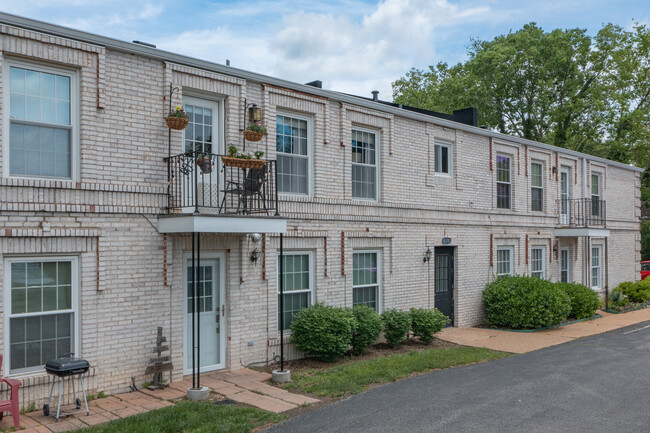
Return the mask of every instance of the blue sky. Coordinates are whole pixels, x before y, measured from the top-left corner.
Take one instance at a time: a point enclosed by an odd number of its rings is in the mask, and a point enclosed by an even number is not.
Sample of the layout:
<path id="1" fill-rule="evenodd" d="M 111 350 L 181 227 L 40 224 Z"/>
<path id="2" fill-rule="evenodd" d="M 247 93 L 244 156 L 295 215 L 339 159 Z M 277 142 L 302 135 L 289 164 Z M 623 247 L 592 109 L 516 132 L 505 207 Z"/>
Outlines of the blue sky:
<path id="1" fill-rule="evenodd" d="M 369 1 L 355 0 L 306 1 L 270 0 L 227 1 L 197 0 L 24 0 L 11 2 L 4 0 L 0 11 L 58 24 L 127 41 L 138 40 L 156 44 L 159 48 L 223 64 L 229 58 L 233 66 L 301 83 L 321 79 L 327 89 L 369 96 L 372 89 L 380 90 L 380 99 L 391 100 L 391 82 L 403 75 L 412 67 L 422 68 L 440 61 L 455 63 L 464 59 L 471 37 L 487 40 L 534 21 L 548 31 L 554 28 L 584 28 L 594 35 L 604 23 L 611 22 L 630 29 L 634 22 L 650 25 L 650 0 L 550 0 L 546 1 L 506 0 L 436 0 L 432 1 L 400 0 Z"/>

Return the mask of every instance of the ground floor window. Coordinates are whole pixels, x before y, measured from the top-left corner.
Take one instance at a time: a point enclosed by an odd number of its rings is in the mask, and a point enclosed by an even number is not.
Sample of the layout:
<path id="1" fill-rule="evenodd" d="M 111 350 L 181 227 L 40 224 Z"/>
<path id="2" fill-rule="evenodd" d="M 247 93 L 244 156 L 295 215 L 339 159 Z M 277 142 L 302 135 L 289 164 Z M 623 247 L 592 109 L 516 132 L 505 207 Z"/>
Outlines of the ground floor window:
<path id="1" fill-rule="evenodd" d="M 289 329 L 293 319 L 293 315 L 302 309 L 310 306 L 312 302 L 313 287 L 312 256 L 312 252 L 285 252 L 283 259 L 283 267 L 284 315 L 280 311 L 280 299 L 279 288 L 280 274 L 278 265 L 278 329 L 280 329 L 280 324 L 284 323 L 284 329 Z"/>
<path id="2" fill-rule="evenodd" d="M 602 286 L 602 246 L 593 246 L 591 250 L 591 285 L 593 289 L 600 289 Z"/>
<path id="3" fill-rule="evenodd" d="M 498 276 L 513 275 L 514 269 L 513 263 L 514 253 L 514 247 L 510 246 L 504 246 L 502 247 L 497 247 L 497 266 L 496 275 Z"/>
<path id="4" fill-rule="evenodd" d="M 531 248 L 531 275 L 534 277 L 545 278 L 545 247 L 541 246 Z"/>
<path id="5" fill-rule="evenodd" d="M 359 251 L 353 253 L 353 305 L 366 305 L 378 311 L 379 311 L 379 294 L 380 288 L 379 265 L 379 259 L 380 253 L 377 251 Z"/>
<path id="6" fill-rule="evenodd" d="M 5 298 L 8 312 L 5 316 L 5 324 L 8 328 L 9 341 L 8 345 L 10 372 L 17 373 L 40 369 L 47 361 L 75 352 L 75 333 L 76 295 L 78 291 L 76 274 L 77 264 L 76 257 L 67 258 L 24 258 L 8 259 L 5 264 L 7 269 L 8 289 Z"/>

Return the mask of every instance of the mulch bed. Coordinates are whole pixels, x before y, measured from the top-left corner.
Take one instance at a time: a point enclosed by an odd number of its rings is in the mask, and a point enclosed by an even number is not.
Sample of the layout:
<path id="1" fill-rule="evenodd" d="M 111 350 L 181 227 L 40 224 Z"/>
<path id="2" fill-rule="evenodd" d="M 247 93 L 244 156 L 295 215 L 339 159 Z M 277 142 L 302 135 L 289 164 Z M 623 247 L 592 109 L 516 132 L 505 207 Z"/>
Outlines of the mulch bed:
<path id="1" fill-rule="evenodd" d="M 425 344 L 414 338 L 403 341 L 397 348 L 391 348 L 385 343 L 379 343 L 368 348 L 365 354 L 357 356 L 353 356 L 349 353 L 336 361 L 331 363 L 323 362 L 313 358 L 308 358 L 284 362 L 285 368 L 293 372 L 303 372 L 307 370 L 329 368 L 354 362 L 383 357 L 395 354 L 411 352 L 415 350 L 420 351 L 438 348 L 446 348 L 457 347 L 460 345 L 436 338 L 429 344 Z M 269 373 L 279 368 L 279 363 L 274 363 L 267 366 L 258 369 Z"/>
<path id="2" fill-rule="evenodd" d="M 645 303 L 633 303 L 629 302 L 626 306 L 622 307 L 618 307 L 620 309 L 614 309 L 611 307 L 608 309 L 602 308 L 602 311 L 609 313 L 616 314 L 626 313 L 632 311 L 636 311 L 636 310 L 648 308 L 650 305 L 650 301 Z"/>

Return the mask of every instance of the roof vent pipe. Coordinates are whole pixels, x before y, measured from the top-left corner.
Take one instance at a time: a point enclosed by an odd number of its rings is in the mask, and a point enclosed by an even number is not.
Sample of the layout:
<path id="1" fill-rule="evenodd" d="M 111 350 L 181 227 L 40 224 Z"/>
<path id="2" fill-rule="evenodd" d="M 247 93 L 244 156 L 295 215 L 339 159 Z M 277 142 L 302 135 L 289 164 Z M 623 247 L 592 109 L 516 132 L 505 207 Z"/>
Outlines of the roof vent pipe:
<path id="1" fill-rule="evenodd" d="M 374 90 L 371 92 L 373 96 L 373 101 L 378 101 L 378 97 L 379 91 L 375 90 Z"/>
<path id="2" fill-rule="evenodd" d="M 230 66 L 230 60 L 228 59 L 226 59 L 226 66 Z"/>

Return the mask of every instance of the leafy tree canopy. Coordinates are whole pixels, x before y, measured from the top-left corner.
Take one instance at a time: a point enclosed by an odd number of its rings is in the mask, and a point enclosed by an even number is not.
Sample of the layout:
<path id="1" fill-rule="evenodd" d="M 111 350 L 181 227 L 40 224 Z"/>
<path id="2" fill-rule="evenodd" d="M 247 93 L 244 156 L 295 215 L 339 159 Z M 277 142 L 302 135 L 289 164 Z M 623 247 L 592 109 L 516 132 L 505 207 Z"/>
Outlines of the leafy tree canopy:
<path id="1" fill-rule="evenodd" d="M 581 29 L 544 31 L 533 22 L 518 31 L 499 36 L 490 41 L 472 40 L 468 53 L 468 60 L 453 66 L 441 62 L 424 70 L 413 69 L 393 83 L 393 96 L 396 103 L 445 112 L 464 107 L 478 106 L 480 124 L 504 133 L 550 144 L 646 168 L 642 181 L 642 200 L 650 207 L 650 30 L 637 23 L 630 32 L 608 23 L 593 37 Z"/>

